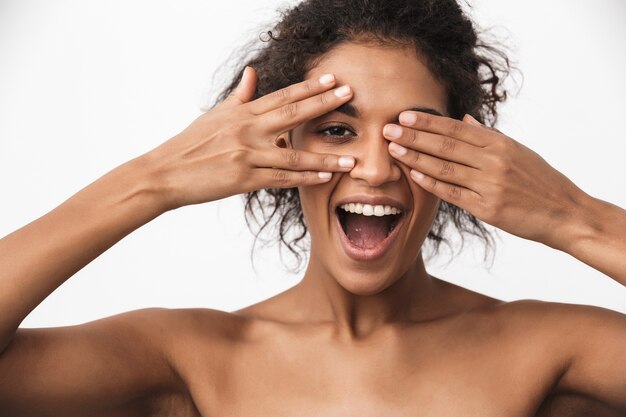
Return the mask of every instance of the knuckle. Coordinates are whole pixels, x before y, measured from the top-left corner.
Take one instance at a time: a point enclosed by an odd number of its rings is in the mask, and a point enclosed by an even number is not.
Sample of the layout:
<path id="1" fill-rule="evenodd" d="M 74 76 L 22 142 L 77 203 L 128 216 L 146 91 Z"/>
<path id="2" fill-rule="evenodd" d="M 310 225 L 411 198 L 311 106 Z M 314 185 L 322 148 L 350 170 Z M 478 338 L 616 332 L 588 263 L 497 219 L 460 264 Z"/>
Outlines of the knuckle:
<path id="1" fill-rule="evenodd" d="M 436 194 L 440 192 L 439 191 L 441 187 L 441 182 L 434 178 L 432 178 L 430 182 L 429 180 L 430 186 L 431 191 Z"/>
<path id="2" fill-rule="evenodd" d="M 306 184 L 315 184 L 317 183 L 319 179 L 318 175 L 313 172 L 302 172 L 300 175 L 301 183 Z"/>
<path id="3" fill-rule="evenodd" d="M 498 158 L 495 153 L 489 152 L 484 152 L 482 157 L 487 165 L 491 168 L 496 166 L 498 162 Z"/>
<path id="4" fill-rule="evenodd" d="M 273 179 L 276 184 L 283 185 L 287 184 L 289 181 L 289 176 L 287 172 L 282 170 L 274 170 L 272 174 Z"/>
<path id="5" fill-rule="evenodd" d="M 454 164 L 448 161 L 443 161 L 441 166 L 440 169 L 440 174 L 443 176 L 450 176 L 454 174 L 455 170 Z"/>
<path id="6" fill-rule="evenodd" d="M 323 155 L 321 158 L 320 162 L 320 166 L 324 169 L 328 169 L 332 167 L 332 161 L 331 157 L 327 155 Z"/>
<path id="7" fill-rule="evenodd" d="M 456 145 L 456 141 L 450 138 L 443 138 L 440 143 L 440 152 L 445 155 L 449 155 L 453 153 L 455 149 Z"/>
<path id="8" fill-rule="evenodd" d="M 322 105 L 323 106 L 327 106 L 330 101 L 329 93 L 325 92 L 318 97 L 320 97 L 320 101 Z"/>
<path id="9" fill-rule="evenodd" d="M 410 134 L 409 135 L 409 142 L 412 147 L 416 147 L 418 145 L 419 137 L 419 131 L 418 131 L 414 129 L 409 129 Z"/>
<path id="10" fill-rule="evenodd" d="M 492 145 L 492 146 L 498 153 L 502 154 L 507 152 L 509 147 L 505 140 L 496 140 Z"/>
<path id="11" fill-rule="evenodd" d="M 273 93 L 274 97 L 280 102 L 284 101 L 289 99 L 291 95 L 291 92 L 289 88 L 282 88 L 278 90 L 277 90 Z"/>
<path id="12" fill-rule="evenodd" d="M 290 103 L 283 105 L 281 108 L 281 114 L 282 118 L 287 119 L 289 120 L 297 116 L 298 111 L 298 107 L 297 103 Z"/>
<path id="13" fill-rule="evenodd" d="M 462 196 L 462 191 L 459 187 L 455 186 L 450 186 L 447 191 L 448 197 L 451 199 L 455 200 L 459 200 Z"/>
<path id="14" fill-rule="evenodd" d="M 500 153 L 486 153 L 484 156 L 488 162 L 491 170 L 492 170 L 499 174 L 506 171 L 506 164 L 505 160 Z"/>
<path id="15" fill-rule="evenodd" d="M 413 157 L 411 158 L 413 166 L 417 166 L 420 160 L 421 155 L 420 152 L 414 152 Z"/>
<path id="16" fill-rule="evenodd" d="M 447 122 L 447 129 L 445 129 L 449 132 L 450 136 L 457 136 L 461 134 L 464 130 L 464 127 L 462 123 L 455 120 L 451 120 Z"/>
<path id="17" fill-rule="evenodd" d="M 228 156 L 228 162 L 233 166 L 238 166 L 247 165 L 249 161 L 249 153 L 246 149 L 238 148 L 230 152 Z"/>
<path id="18" fill-rule="evenodd" d="M 494 164 L 496 172 L 503 176 L 510 174 L 512 169 L 511 164 L 508 157 L 500 157 L 496 159 Z"/>
<path id="19" fill-rule="evenodd" d="M 517 151 L 517 147 L 518 143 L 516 143 L 513 139 L 505 137 L 497 138 L 500 140 L 495 141 L 494 146 L 498 154 L 505 156 L 511 155 Z"/>
<path id="20" fill-rule="evenodd" d="M 311 93 L 314 89 L 313 83 L 309 80 L 308 80 L 303 83 L 303 89 L 304 89 L 306 93 Z"/>
<path id="21" fill-rule="evenodd" d="M 293 150 L 287 150 L 284 154 L 286 162 L 289 167 L 293 168 L 298 166 L 300 162 L 300 155 L 297 151 Z"/>

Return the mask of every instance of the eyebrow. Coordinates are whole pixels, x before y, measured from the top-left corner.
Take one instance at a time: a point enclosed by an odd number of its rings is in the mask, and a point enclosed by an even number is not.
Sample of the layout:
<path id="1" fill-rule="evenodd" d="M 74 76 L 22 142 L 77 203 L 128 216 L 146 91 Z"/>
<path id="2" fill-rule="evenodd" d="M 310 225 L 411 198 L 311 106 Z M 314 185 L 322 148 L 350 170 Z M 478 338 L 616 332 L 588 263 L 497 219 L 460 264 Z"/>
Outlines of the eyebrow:
<path id="1" fill-rule="evenodd" d="M 335 112 L 342 113 L 350 117 L 356 118 L 360 118 L 360 113 L 357 107 L 350 103 L 346 103 L 331 111 L 330 113 Z M 417 106 L 419 107 L 414 107 L 403 111 L 411 111 L 422 112 L 440 116 L 444 116 L 442 113 L 432 108 L 426 107 L 421 107 Z"/>

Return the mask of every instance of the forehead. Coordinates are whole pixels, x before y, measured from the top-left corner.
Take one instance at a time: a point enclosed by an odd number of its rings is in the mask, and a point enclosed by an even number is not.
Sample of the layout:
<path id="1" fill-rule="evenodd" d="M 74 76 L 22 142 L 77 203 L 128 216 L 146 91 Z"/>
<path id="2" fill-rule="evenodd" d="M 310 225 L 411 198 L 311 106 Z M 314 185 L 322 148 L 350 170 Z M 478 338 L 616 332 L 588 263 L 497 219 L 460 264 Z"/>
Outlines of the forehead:
<path id="1" fill-rule="evenodd" d="M 346 42 L 339 45 L 322 56 L 317 65 L 306 74 L 306 78 L 314 78 L 326 73 L 334 73 L 337 80 L 337 85 L 348 84 L 354 89 L 354 96 L 351 102 L 360 109 L 362 114 L 379 114 L 386 117 L 412 107 L 431 107 L 446 115 L 446 94 L 444 86 L 434 77 L 413 47 L 385 46 L 375 44 Z"/>

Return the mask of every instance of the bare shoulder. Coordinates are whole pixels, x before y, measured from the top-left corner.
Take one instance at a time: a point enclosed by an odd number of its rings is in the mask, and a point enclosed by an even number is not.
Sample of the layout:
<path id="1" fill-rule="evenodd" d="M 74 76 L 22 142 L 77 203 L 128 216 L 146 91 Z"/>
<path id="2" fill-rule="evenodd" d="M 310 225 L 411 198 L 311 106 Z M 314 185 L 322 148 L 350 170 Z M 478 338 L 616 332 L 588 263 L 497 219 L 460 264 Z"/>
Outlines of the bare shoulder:
<path id="1" fill-rule="evenodd" d="M 112 324 L 119 332 L 123 332 L 127 329 L 134 329 L 142 333 L 151 343 L 163 346 L 167 346 L 181 340 L 189 340 L 189 338 L 208 338 L 216 340 L 235 338 L 240 334 L 248 320 L 243 316 L 211 308 L 159 308 L 155 307 L 130 311 L 102 319 L 94 321 L 93 325 L 100 322 Z"/>
<path id="2" fill-rule="evenodd" d="M 197 417 L 202 414 L 197 410 L 218 402 L 219 388 L 217 382 L 232 359 L 234 350 L 246 340 L 251 319 L 246 316 L 209 308 L 193 308 L 171 309 L 159 308 L 143 311 L 148 323 L 153 324 L 148 336 L 155 343 L 162 344 L 165 357 L 176 377 L 176 384 L 152 403 L 152 415 L 157 416 L 177 415 L 183 417 Z"/>
<path id="3" fill-rule="evenodd" d="M 162 318 L 165 318 L 176 333 L 183 333 L 193 334 L 197 332 L 203 333 L 210 332 L 212 337 L 237 337 L 249 322 L 248 318 L 242 315 L 211 308 L 182 308 L 178 309 L 154 309 L 159 311 L 154 314 L 162 314 Z"/>
<path id="4" fill-rule="evenodd" d="M 587 343 L 590 336 L 609 338 L 611 334 L 624 333 L 626 322 L 626 315 L 612 310 L 596 306 L 544 301 L 532 299 L 515 300 L 517 301 L 495 303 L 492 308 L 486 310 L 489 314 L 499 319 L 517 333 L 525 337 L 530 336 L 556 342 L 565 349 L 569 349 L 574 346 L 578 348 Z"/>
<path id="5" fill-rule="evenodd" d="M 191 410 L 187 413 L 175 413 L 181 416 L 195 416 L 193 409 L 195 402 L 190 400 L 188 377 L 195 374 L 189 371 L 204 363 L 214 366 L 243 331 L 243 318 L 224 312 L 206 309 L 181 309 L 149 308 L 130 311 L 77 325 L 43 328 L 20 328 L 0 357 L 0 401 L 4 415 L 62 415 L 66 416 L 83 415 L 107 415 L 167 415 L 166 407 Z M 211 374 L 212 368 L 205 373 Z"/>
<path id="6" fill-rule="evenodd" d="M 570 398 L 585 402 L 586 409 L 595 410 L 591 415 L 623 416 L 626 411 L 626 350 L 626 315 L 616 311 L 596 306 L 526 300 L 509 303 L 507 307 L 510 321 L 520 328 L 522 333 L 534 336 L 533 340 L 545 346 L 543 355 L 546 359 L 562 363 L 562 372 L 552 391 L 552 398 L 556 400 Z"/>
<path id="7" fill-rule="evenodd" d="M 246 338 L 246 333 L 252 321 L 247 316 L 210 308 L 182 308 L 178 309 L 154 308 L 144 310 L 145 321 L 153 324 L 151 331 L 153 339 L 167 347 L 168 357 L 178 365 L 184 358 L 187 350 L 199 351 L 203 349 L 210 349 L 215 353 L 221 349 L 228 350 L 232 345 Z"/>
<path id="8" fill-rule="evenodd" d="M 510 320 L 514 320 L 521 325 L 529 325 L 535 328 L 539 327 L 544 330 L 570 334 L 576 336 L 595 327 L 610 323 L 618 326 L 626 320 L 626 315 L 613 310 L 597 306 L 544 301 L 532 299 L 523 299 L 506 303 L 501 306 L 502 313 L 507 316 Z"/>
<path id="9" fill-rule="evenodd" d="M 471 333 L 489 334 L 501 347 L 509 346 L 513 353 L 531 355 L 547 365 L 561 369 L 563 375 L 578 358 L 585 357 L 591 358 L 601 354 L 603 348 L 608 352 L 624 351 L 623 346 L 626 346 L 626 315 L 612 310 L 596 306 L 544 301 L 533 299 L 524 299 L 507 302 L 493 298 L 450 284 L 449 298 L 454 298 L 456 305 L 465 305 L 458 316 L 464 332 Z"/>

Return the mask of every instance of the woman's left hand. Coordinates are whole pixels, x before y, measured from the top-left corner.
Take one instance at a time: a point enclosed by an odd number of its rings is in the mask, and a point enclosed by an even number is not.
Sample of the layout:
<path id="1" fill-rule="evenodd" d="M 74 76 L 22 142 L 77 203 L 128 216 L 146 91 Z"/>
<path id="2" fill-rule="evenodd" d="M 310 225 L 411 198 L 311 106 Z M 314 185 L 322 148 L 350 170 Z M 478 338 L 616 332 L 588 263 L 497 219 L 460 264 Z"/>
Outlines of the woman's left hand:
<path id="1" fill-rule="evenodd" d="M 412 179 L 425 190 L 446 201 L 468 211 L 481 220 L 514 235 L 556 247 L 566 237 L 562 234 L 575 219 L 577 210 L 586 194 L 565 176 L 551 166 L 535 152 L 497 130 L 481 124 L 467 114 L 462 121 L 445 117 L 410 111 L 400 114 L 400 125 L 387 125 L 383 132 L 389 143 L 390 154 L 410 168 Z"/>

